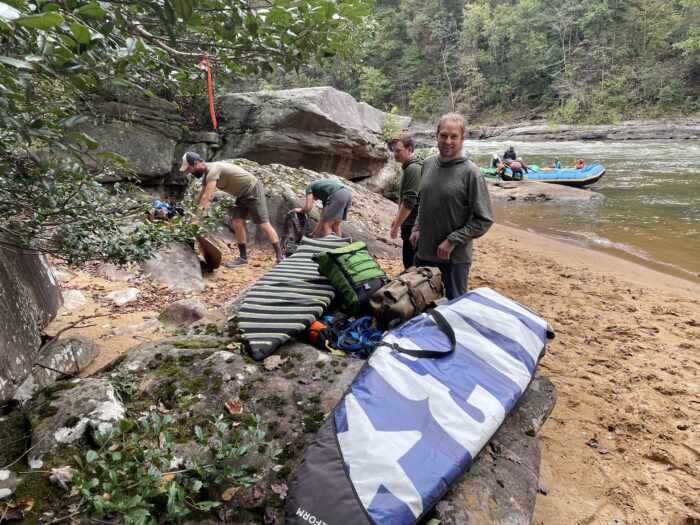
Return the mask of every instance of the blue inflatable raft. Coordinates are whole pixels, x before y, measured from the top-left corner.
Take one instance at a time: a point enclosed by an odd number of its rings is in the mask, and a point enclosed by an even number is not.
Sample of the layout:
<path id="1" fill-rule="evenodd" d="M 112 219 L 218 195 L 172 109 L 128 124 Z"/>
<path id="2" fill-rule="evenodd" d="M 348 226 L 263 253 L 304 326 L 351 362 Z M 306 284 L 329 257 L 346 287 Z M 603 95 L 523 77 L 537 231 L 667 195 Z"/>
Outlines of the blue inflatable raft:
<path id="1" fill-rule="evenodd" d="M 576 187 L 583 187 L 594 183 L 601 179 L 606 171 L 603 165 L 597 163 L 586 166 L 581 169 L 561 169 L 528 167 L 528 171 L 524 175 L 523 180 L 559 184 Z M 507 167 L 502 177 L 505 180 L 514 180 L 512 171 Z"/>

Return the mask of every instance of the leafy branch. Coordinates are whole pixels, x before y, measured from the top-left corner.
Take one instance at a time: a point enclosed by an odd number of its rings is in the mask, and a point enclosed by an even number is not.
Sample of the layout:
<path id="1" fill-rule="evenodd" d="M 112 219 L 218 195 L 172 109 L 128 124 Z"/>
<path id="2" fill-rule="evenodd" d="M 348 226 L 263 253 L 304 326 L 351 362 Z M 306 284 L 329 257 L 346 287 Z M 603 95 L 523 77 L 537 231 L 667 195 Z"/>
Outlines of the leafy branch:
<path id="1" fill-rule="evenodd" d="M 237 465 L 237 461 L 262 442 L 265 436 L 260 429 L 261 421 L 259 415 L 253 418 L 254 425 L 242 430 L 232 429 L 222 416 L 211 419 L 205 427 L 195 426 L 194 432 L 198 449 L 193 455 L 201 459 L 190 459 L 182 469 L 175 465 L 175 443 L 172 438 L 175 422 L 171 416 L 151 413 L 148 418 L 138 421 L 126 420 L 96 436 L 97 450 L 89 450 L 83 455 L 73 456 L 79 469 L 72 472 L 73 493 L 82 496 L 81 514 L 90 517 L 119 517 L 124 524 L 146 524 L 180 520 L 194 511 L 208 511 L 218 506 L 219 502 L 206 499 L 206 490 L 215 484 L 230 482 L 246 486 L 255 482 L 256 478 L 250 475 L 244 465 Z"/>

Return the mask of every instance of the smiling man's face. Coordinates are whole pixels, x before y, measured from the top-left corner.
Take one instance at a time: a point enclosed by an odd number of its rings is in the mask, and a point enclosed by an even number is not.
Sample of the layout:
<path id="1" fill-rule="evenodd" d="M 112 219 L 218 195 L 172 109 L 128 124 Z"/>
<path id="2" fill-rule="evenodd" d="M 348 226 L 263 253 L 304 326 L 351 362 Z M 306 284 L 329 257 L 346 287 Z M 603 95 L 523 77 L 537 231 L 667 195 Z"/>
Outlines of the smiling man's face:
<path id="1" fill-rule="evenodd" d="M 457 122 L 447 121 L 441 127 L 437 134 L 437 145 L 439 152 L 439 161 L 444 162 L 458 158 L 462 156 L 462 149 L 464 138 L 461 126 Z"/>

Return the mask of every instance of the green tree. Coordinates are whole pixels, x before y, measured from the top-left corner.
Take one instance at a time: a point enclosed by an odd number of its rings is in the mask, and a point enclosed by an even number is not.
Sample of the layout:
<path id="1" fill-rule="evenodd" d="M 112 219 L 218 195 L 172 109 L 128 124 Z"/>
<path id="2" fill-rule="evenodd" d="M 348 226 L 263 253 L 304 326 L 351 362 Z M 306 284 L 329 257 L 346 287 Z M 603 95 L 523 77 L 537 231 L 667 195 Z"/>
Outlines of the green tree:
<path id="1" fill-rule="evenodd" d="M 392 91 L 392 84 L 381 71 L 371 66 L 366 66 L 362 68 L 362 75 L 360 85 L 360 96 L 361 100 L 381 109 L 387 108 L 386 99 Z"/>
<path id="2" fill-rule="evenodd" d="M 700 2 L 696 0 L 641 0 L 637 2 L 618 0 L 378 0 L 369 21 L 353 26 L 350 39 L 358 43 L 349 61 L 337 55 L 321 64 L 314 59 L 291 75 L 278 69 L 265 78 L 267 88 L 329 84 L 384 108 L 396 106 L 400 111 L 424 120 L 437 115 L 425 111 L 426 106 L 436 113 L 455 108 L 468 114 L 471 120 L 495 119 L 512 121 L 533 113 L 570 122 L 602 122 L 628 118 L 679 114 L 698 111 L 700 87 Z M 417 102 L 428 87 L 436 100 Z"/>
<path id="3" fill-rule="evenodd" d="M 160 229 L 143 222 L 134 226 L 133 217 L 143 212 L 137 197 L 129 199 L 122 187 L 110 192 L 97 182 L 107 169 L 128 173 L 124 160 L 110 153 L 95 154 L 98 144 L 78 128 L 91 117 L 85 102 L 89 94 L 106 89 L 137 89 L 152 97 L 154 87 L 165 87 L 174 92 L 187 92 L 190 82 L 201 78 L 193 66 L 207 53 L 221 77 L 242 77 L 279 68 L 288 71 L 298 69 L 310 62 L 346 55 L 351 47 L 351 27 L 360 24 L 368 13 L 369 0 L 296 0 L 271 0 L 264 2 L 241 0 L 108 0 L 98 3 L 91 0 L 8 0 L 0 5 L 0 38 L 3 46 L 0 56 L 0 116 L 3 126 L 0 148 L 0 233 L 4 242 L 46 252 L 62 254 L 73 263 L 96 257 L 122 261 L 145 257 L 173 236 L 197 234 L 197 227 L 179 233 L 172 229 Z M 93 171 L 86 169 L 86 162 L 99 167 Z"/>
<path id="4" fill-rule="evenodd" d="M 412 92 L 409 97 L 409 107 L 411 111 L 411 115 L 418 119 L 425 120 L 445 110 L 445 105 L 441 102 L 439 90 L 426 82 L 424 82 Z"/>

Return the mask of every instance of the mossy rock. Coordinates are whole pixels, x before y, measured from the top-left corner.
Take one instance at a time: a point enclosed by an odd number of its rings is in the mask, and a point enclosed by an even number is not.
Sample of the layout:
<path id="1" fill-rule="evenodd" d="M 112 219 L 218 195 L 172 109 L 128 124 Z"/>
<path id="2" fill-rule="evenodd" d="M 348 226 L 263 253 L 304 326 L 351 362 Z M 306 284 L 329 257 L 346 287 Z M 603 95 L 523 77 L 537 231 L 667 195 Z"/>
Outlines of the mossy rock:
<path id="1" fill-rule="evenodd" d="M 0 418 L 0 436 L 2 436 L 2 447 L 0 447 L 0 466 L 9 465 L 22 456 L 28 445 L 31 434 L 31 423 L 26 413 L 19 409 L 16 409 L 5 415 Z"/>
<path id="2" fill-rule="evenodd" d="M 126 354 L 122 354 L 97 372 L 97 374 L 103 374 L 111 372 L 121 365 L 127 358 L 129 356 Z"/>
<path id="3" fill-rule="evenodd" d="M 56 398 L 55 394 L 58 392 L 72 389 L 76 387 L 76 383 L 70 381 L 64 380 L 66 381 L 59 381 L 45 388 L 43 392 L 45 396 L 49 399 L 54 399 Z"/>
<path id="4" fill-rule="evenodd" d="M 180 340 L 173 342 L 173 346 L 177 348 L 191 348 L 195 349 L 202 348 L 218 348 L 222 347 L 222 342 L 202 339 L 195 339 L 191 340 Z M 223 346 L 225 347 L 225 343 Z"/>

